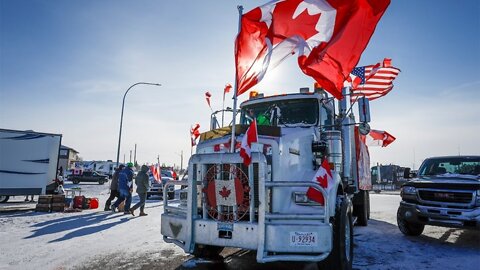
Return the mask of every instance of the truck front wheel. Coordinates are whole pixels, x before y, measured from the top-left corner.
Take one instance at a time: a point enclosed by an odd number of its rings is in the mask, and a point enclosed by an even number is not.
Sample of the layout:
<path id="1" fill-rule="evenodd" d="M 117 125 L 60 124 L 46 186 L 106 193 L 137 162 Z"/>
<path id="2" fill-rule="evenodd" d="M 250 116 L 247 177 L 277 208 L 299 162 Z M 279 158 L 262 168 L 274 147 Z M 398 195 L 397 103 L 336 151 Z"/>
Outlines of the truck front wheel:
<path id="1" fill-rule="evenodd" d="M 351 201 L 346 197 L 341 197 L 340 205 L 336 209 L 336 213 L 333 222 L 333 246 L 329 256 L 323 261 L 319 262 L 319 268 L 324 269 L 332 269 L 351 270 L 353 261 L 353 221 L 351 207 Z"/>
<path id="2" fill-rule="evenodd" d="M 5 203 L 9 200 L 9 196 L 3 195 L 1 196 L 0 197 L 0 203 Z"/>
<path id="3" fill-rule="evenodd" d="M 194 248 L 193 255 L 196 257 L 208 259 L 219 259 L 221 258 L 220 254 L 223 250 L 223 247 L 208 245 L 206 245 L 196 244 Z"/>
<path id="4" fill-rule="evenodd" d="M 403 213 L 400 208 L 399 208 L 397 212 L 397 222 L 399 230 L 405 235 L 410 236 L 417 236 L 421 235 L 424 229 L 425 225 L 419 223 L 415 223 L 409 222 L 403 217 Z"/>

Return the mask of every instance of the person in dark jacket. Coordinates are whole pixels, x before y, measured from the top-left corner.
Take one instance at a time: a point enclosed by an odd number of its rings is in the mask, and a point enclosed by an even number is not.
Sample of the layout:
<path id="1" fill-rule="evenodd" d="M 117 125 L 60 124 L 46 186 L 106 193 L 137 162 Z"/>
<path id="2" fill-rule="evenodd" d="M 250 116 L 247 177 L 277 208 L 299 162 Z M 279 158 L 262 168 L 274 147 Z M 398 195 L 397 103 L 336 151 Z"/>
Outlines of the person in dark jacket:
<path id="1" fill-rule="evenodd" d="M 147 174 L 148 170 L 149 170 L 148 166 L 144 165 L 143 164 L 140 171 L 137 175 L 135 179 L 135 183 L 137 187 L 136 191 L 139 197 L 140 201 L 131 208 L 130 207 L 130 212 L 134 217 L 134 211 L 139 208 L 140 208 L 140 212 L 139 216 L 144 216 L 148 215 L 144 212 L 144 210 L 147 194 L 147 192 L 150 186 L 149 178 Z"/>
<path id="2" fill-rule="evenodd" d="M 115 198 L 119 198 L 118 183 L 119 172 L 125 168 L 125 165 L 121 164 L 117 169 L 116 167 L 114 174 L 112 175 L 112 179 L 110 187 L 110 195 L 106 202 L 104 210 L 106 211 L 110 211 L 111 209 L 111 204 L 113 199 Z"/>
<path id="3" fill-rule="evenodd" d="M 131 194 L 133 190 L 133 165 L 130 161 L 128 164 L 127 162 L 127 167 L 120 171 L 118 179 L 118 185 L 119 197 L 112 206 L 111 212 L 115 212 L 119 205 L 125 200 L 124 214 L 130 214 L 130 208 L 132 196 Z"/>

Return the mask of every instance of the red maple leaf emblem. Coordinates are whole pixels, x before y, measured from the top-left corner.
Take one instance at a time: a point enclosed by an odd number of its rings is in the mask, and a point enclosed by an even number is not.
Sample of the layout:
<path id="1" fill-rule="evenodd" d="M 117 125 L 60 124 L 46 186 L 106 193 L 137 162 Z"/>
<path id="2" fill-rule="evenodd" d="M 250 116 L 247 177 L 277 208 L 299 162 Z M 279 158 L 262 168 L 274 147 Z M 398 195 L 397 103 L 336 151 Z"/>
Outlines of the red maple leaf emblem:
<path id="1" fill-rule="evenodd" d="M 328 186 L 328 183 L 327 174 L 323 175 L 325 176 L 319 176 L 316 178 L 320 185 L 321 186 L 325 188 L 329 187 Z"/>
<path id="2" fill-rule="evenodd" d="M 227 189 L 224 185 L 221 191 L 219 191 L 219 193 L 223 198 L 227 199 L 229 196 L 231 192 L 231 190 Z"/>
<path id="3" fill-rule="evenodd" d="M 321 14 L 309 15 L 307 10 L 304 11 L 294 19 L 293 18 L 294 12 L 303 0 L 295 0 L 293 1 L 286 1 L 277 3 L 272 16 L 272 24 L 269 29 L 269 33 L 267 35 L 274 45 L 278 44 L 284 40 L 296 35 L 306 40 L 317 34 L 318 32 L 315 28 L 320 18 Z"/>

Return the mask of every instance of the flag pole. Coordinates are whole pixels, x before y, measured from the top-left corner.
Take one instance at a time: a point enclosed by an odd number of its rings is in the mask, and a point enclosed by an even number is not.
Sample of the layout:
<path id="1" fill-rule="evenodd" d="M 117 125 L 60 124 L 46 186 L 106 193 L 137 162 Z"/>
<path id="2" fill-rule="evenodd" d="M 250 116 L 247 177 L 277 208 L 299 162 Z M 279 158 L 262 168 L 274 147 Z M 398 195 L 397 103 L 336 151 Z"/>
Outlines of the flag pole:
<path id="1" fill-rule="evenodd" d="M 237 71 L 235 68 L 235 76 L 234 89 L 233 100 L 234 98 L 233 105 L 233 115 L 232 126 L 231 147 L 231 153 L 234 153 L 235 149 L 235 134 L 236 116 L 237 104 L 237 100 L 238 82 Z M 243 13 L 243 7 L 242 5 L 238 5 L 237 7 L 239 14 L 238 32 L 237 37 L 239 32 L 240 34 L 241 28 L 241 21 Z M 237 50 L 236 46 L 235 47 Z"/>
<path id="2" fill-rule="evenodd" d="M 225 98 L 225 88 L 224 90 L 223 96 L 222 111 L 222 128 L 224 125 L 224 112 L 225 108 L 224 110 Z"/>

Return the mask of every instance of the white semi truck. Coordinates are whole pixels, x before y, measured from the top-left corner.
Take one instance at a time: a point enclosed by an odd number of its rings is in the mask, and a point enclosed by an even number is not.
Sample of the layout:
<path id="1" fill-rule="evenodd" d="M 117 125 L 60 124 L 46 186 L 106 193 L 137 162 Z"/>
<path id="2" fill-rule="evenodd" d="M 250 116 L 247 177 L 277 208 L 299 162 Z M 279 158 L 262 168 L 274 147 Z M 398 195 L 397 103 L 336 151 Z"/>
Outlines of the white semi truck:
<path id="1" fill-rule="evenodd" d="M 195 153 L 189 160 L 188 181 L 171 181 L 166 185 L 188 185 L 180 194 L 180 200 L 164 201 L 164 212 L 161 218 L 161 232 L 166 242 L 174 243 L 183 248 L 185 252 L 203 257 L 216 256 L 227 246 L 257 251 L 256 260 L 261 263 L 276 261 L 313 261 L 328 269 L 351 269 L 353 256 L 353 227 L 355 220 L 358 225 L 367 225 L 369 214 L 369 201 L 368 192 L 371 188 L 368 151 L 360 138 L 368 132 L 369 111 L 368 102 L 363 97 L 359 117 L 361 121 L 357 122 L 352 112 L 348 95 L 337 104 L 322 88 L 317 88 L 312 92 L 302 87 L 300 93 L 271 96 L 250 95 L 250 99 L 241 104 L 240 125 L 236 126 L 236 141 L 233 154 L 230 149 L 231 127 L 215 129 L 202 134 Z M 252 145 L 252 164 L 245 167 L 239 154 L 240 143 L 253 116 L 258 120 L 258 142 Z M 315 173 L 326 158 L 332 170 L 333 187 L 324 188 L 314 179 Z M 325 199 L 323 205 L 311 200 L 306 194 L 309 187 L 319 190 Z M 344 94 L 348 94 L 348 88 L 344 88 Z"/>
<path id="2" fill-rule="evenodd" d="M 62 135 L 27 131 L 0 129 L 0 202 L 7 202 L 10 196 L 25 195 L 36 195 L 45 194 L 55 188 L 55 180 L 57 176 L 57 167 Z"/>

